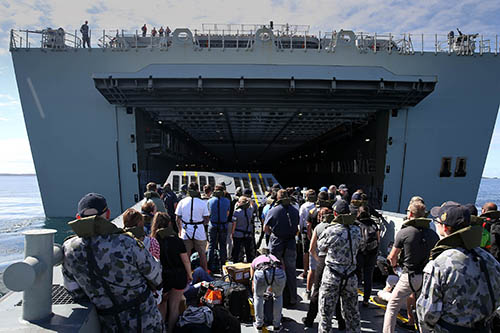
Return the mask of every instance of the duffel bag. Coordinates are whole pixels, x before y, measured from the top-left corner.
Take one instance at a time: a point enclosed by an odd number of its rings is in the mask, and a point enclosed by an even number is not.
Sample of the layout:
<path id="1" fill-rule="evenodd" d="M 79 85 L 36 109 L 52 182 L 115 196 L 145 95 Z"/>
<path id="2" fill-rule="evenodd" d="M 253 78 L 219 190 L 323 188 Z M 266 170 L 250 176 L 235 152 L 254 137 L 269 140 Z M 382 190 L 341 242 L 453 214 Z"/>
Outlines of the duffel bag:
<path id="1" fill-rule="evenodd" d="M 236 283 L 232 283 L 226 291 L 225 291 L 223 299 L 225 308 L 229 310 L 231 314 L 238 318 L 242 322 L 246 323 L 251 321 L 250 308 L 248 300 L 249 295 L 246 287 L 242 284 Z"/>
<path id="2" fill-rule="evenodd" d="M 212 310 L 214 315 L 214 320 L 212 326 L 212 331 L 214 332 L 241 333 L 240 321 L 228 311 L 225 307 L 219 305 L 215 305 Z"/>

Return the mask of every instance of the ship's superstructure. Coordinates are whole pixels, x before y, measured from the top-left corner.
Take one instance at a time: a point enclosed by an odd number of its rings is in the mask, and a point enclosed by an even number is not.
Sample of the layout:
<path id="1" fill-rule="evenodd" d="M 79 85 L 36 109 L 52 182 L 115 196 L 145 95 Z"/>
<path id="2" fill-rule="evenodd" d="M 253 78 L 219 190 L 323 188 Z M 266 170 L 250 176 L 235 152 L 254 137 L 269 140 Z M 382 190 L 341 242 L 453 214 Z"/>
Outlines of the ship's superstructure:
<path id="1" fill-rule="evenodd" d="M 313 186 L 346 183 L 354 190 L 358 187 L 365 189 L 374 205 L 389 211 L 404 211 L 411 195 L 422 195 L 430 206 L 448 200 L 474 203 L 499 106 L 500 79 L 496 74 L 500 68 L 497 38 L 478 35 L 384 35 L 357 33 L 350 31 L 310 34 L 307 26 L 275 25 L 205 25 L 202 30 L 176 29 L 169 35 L 146 36 L 118 30 L 91 33 L 93 42 L 97 41 L 99 48 L 83 49 L 78 37 L 63 30 L 11 31 L 11 51 L 27 129 L 45 210 L 48 216 L 68 216 L 74 214 L 76 202 L 87 192 L 99 192 L 105 195 L 112 210 L 117 214 L 138 201 L 148 180 L 163 182 L 172 170 L 230 170 L 240 172 L 271 172 L 282 184 Z"/>

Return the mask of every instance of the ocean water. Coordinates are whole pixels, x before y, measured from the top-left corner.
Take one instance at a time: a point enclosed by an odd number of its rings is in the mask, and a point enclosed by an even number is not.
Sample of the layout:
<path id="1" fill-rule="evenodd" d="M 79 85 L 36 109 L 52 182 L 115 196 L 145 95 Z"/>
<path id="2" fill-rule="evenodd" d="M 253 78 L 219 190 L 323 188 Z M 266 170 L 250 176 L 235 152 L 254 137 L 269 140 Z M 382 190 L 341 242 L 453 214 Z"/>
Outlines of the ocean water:
<path id="1" fill-rule="evenodd" d="M 30 229 L 43 227 L 55 229 L 58 231 L 55 237 L 56 243 L 62 243 L 65 237 L 70 234 L 70 229 L 66 223 L 74 218 L 70 217 L 58 219 L 47 219 L 44 214 L 39 190 L 37 180 L 35 176 L 4 176 L 0 175 L 0 296 L 5 290 L 1 277 L 1 273 L 11 262 L 19 260 L 23 257 L 24 245 L 24 239 L 22 232 Z M 500 179 L 490 179 L 482 178 L 478 195 L 476 202 L 476 206 L 481 207 L 486 201 L 492 201 L 500 204 Z"/>

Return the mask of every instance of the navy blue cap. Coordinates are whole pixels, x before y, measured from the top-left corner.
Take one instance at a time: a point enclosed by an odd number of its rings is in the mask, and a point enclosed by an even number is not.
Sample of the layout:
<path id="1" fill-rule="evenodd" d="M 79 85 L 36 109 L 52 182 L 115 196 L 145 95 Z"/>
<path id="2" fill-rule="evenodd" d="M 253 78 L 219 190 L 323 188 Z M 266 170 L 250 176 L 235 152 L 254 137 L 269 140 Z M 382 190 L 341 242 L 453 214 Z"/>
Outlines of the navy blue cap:
<path id="1" fill-rule="evenodd" d="M 352 200 L 363 200 L 361 194 L 362 193 L 356 192 L 352 195 L 351 201 Z"/>
<path id="2" fill-rule="evenodd" d="M 339 214 L 348 214 L 350 213 L 349 204 L 344 200 L 337 200 L 333 206 L 333 210 Z"/>
<path id="3" fill-rule="evenodd" d="M 470 225 L 470 213 L 468 209 L 464 206 L 452 201 L 444 202 L 440 207 L 433 207 L 431 211 L 432 215 L 437 218 L 438 222 L 451 227 L 458 228 L 462 228 L 466 227 Z"/>
<path id="4" fill-rule="evenodd" d="M 108 210 L 106 199 L 101 195 L 97 193 L 88 193 L 79 201 L 78 206 L 78 214 L 82 217 L 97 215 L 100 215 L 106 212 L 107 208 Z M 91 214 L 84 214 L 85 211 L 90 209 L 95 209 L 97 213 Z"/>

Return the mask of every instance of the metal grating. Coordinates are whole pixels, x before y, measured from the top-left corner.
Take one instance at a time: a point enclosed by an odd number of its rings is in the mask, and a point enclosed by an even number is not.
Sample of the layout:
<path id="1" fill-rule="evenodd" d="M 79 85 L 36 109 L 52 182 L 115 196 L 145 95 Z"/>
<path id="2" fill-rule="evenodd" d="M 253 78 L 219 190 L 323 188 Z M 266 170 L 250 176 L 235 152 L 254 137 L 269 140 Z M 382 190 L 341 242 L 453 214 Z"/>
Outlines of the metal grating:
<path id="1" fill-rule="evenodd" d="M 63 286 L 59 285 L 52 285 L 52 304 L 54 305 L 75 304 L 75 303 L 72 297 Z M 22 300 L 15 304 L 15 306 L 21 306 L 22 304 Z"/>
<path id="2" fill-rule="evenodd" d="M 52 288 L 52 304 L 55 305 L 71 304 L 75 304 L 75 303 L 72 297 L 64 287 L 60 285 L 53 285 Z"/>

